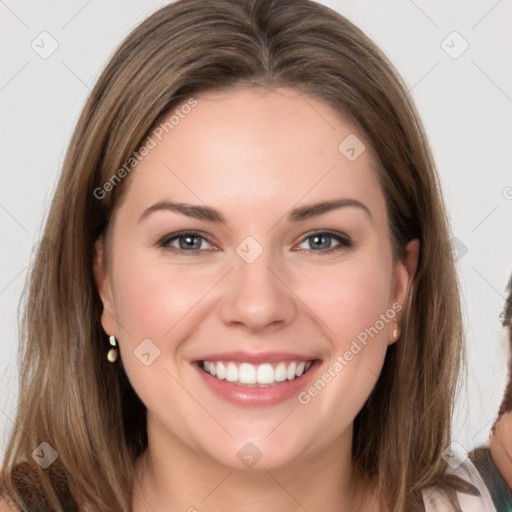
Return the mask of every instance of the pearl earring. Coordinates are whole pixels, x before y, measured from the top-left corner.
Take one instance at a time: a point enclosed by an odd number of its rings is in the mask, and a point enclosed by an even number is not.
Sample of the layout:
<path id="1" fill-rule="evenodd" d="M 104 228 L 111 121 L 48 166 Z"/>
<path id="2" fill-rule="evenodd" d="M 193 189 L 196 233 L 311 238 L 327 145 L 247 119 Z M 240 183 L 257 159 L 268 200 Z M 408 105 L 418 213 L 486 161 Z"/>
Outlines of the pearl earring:
<path id="1" fill-rule="evenodd" d="M 110 363 L 114 363 L 117 360 L 118 356 L 118 351 L 115 347 L 118 345 L 114 336 L 109 336 L 109 341 L 110 345 L 114 348 L 112 348 L 108 351 L 107 358 Z"/>
<path id="2" fill-rule="evenodd" d="M 396 318 L 394 318 L 394 323 L 393 338 L 395 342 L 398 338 L 398 326 Z"/>

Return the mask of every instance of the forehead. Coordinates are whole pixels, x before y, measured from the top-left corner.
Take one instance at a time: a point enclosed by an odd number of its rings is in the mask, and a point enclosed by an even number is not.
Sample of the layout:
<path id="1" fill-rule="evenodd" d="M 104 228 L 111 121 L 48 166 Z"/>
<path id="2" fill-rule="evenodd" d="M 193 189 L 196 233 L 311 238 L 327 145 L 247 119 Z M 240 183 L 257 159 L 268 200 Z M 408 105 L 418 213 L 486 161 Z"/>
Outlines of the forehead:
<path id="1" fill-rule="evenodd" d="M 298 204 L 345 197 L 357 199 L 372 204 L 372 209 L 385 210 L 384 200 L 377 178 L 377 164 L 369 143 L 353 123 L 322 101 L 289 88 L 269 90 L 253 87 L 196 95 L 194 107 L 181 110 L 177 106 L 163 118 L 162 123 L 150 136 L 155 145 L 132 171 L 124 202 L 136 209 L 146 208 L 148 203 L 166 199 L 198 204 L 202 202 L 223 211 L 231 209 L 234 214 L 251 211 L 276 213 L 279 209 L 287 210 Z"/>

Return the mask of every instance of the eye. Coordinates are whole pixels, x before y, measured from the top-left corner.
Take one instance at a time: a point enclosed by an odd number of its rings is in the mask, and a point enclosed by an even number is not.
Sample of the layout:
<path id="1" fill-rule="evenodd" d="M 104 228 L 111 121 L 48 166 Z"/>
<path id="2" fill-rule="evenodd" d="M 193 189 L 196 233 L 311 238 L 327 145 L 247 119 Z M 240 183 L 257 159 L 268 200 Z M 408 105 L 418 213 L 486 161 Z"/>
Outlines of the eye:
<path id="1" fill-rule="evenodd" d="M 192 231 L 186 231 L 171 234 L 167 236 L 159 242 L 159 246 L 165 248 L 173 249 L 179 252 L 195 252 L 209 249 L 208 247 L 204 247 L 205 243 L 210 245 L 212 245 L 205 236 L 198 232 Z"/>
<path id="2" fill-rule="evenodd" d="M 298 247 L 302 250 L 311 250 L 315 252 L 329 253 L 338 250 L 344 249 L 352 246 L 350 239 L 346 236 L 340 233 L 324 231 L 318 231 L 308 235 Z M 309 245 L 309 247 L 300 247 L 305 244 Z M 336 245 L 333 245 L 333 240 L 335 241 Z"/>
<path id="3" fill-rule="evenodd" d="M 216 250 L 211 242 L 204 235 L 199 232 L 193 231 L 184 231 L 171 234 L 165 237 L 159 242 L 159 246 L 164 248 L 171 249 L 177 252 L 187 252 L 192 253 L 207 250 Z M 304 240 L 298 247 L 301 250 L 311 251 L 315 252 L 328 253 L 350 247 L 352 244 L 350 240 L 347 236 L 340 233 L 324 231 L 317 231 L 307 236 Z M 306 244 L 310 247 L 301 247 Z"/>

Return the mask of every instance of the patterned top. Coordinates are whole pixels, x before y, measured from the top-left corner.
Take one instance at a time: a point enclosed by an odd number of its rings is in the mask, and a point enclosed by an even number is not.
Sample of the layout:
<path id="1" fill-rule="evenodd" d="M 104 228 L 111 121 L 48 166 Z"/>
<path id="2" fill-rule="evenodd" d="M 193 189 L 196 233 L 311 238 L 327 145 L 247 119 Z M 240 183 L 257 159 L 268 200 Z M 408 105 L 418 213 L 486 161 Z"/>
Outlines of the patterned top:
<path id="1" fill-rule="evenodd" d="M 480 495 L 457 492 L 457 496 L 460 508 L 457 510 L 450 504 L 448 499 L 441 491 L 434 487 L 427 489 L 423 492 L 423 498 L 426 512 L 501 512 L 494 506 L 493 502 L 484 482 L 476 468 L 468 457 L 458 465 L 448 466 L 445 473 L 454 475 L 471 484 L 479 491 Z"/>
<path id="2" fill-rule="evenodd" d="M 497 512 L 512 512 L 512 491 L 497 469 L 493 462 L 489 449 L 485 448 L 477 448 L 470 456 L 483 479 L 488 489 Z"/>

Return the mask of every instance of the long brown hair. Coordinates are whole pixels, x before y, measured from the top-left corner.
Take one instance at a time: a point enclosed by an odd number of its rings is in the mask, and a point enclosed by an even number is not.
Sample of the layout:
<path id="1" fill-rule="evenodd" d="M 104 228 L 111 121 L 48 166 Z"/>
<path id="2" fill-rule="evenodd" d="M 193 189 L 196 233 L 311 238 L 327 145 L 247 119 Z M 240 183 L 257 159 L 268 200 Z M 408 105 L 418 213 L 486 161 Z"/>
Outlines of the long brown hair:
<path id="1" fill-rule="evenodd" d="M 93 243 L 106 231 L 130 176 L 123 179 L 99 200 L 94 191 L 104 186 L 144 142 L 163 115 L 204 91 L 225 89 L 237 85 L 273 87 L 286 86 L 323 101 L 357 124 L 371 143 L 379 161 L 379 177 L 386 200 L 395 256 L 400 257 L 407 242 L 417 237 L 421 245 L 419 263 L 404 310 L 401 338 L 388 349 L 384 367 L 375 389 L 354 422 L 353 460 L 358 468 L 375 481 L 384 507 L 398 511 L 422 510 L 421 490 L 441 483 L 445 465 L 440 453 L 449 444 L 452 403 L 461 357 L 462 330 L 458 290 L 447 221 L 435 168 L 424 132 L 406 86 L 381 51 L 357 28 L 333 10 L 308 0 L 180 0 L 155 12 L 127 37 L 103 71 L 84 108 L 72 138 L 48 216 L 41 245 L 27 283 L 25 308 L 21 323 L 21 368 L 18 413 L 3 465 L 5 491 L 22 509 L 79 511 L 78 502 L 86 500 L 100 510 L 129 511 L 135 460 L 147 446 L 145 409 L 131 387 L 121 366 L 107 363 L 107 337 L 100 323 L 102 304 L 93 279 Z M 45 471 L 30 456 L 45 441 L 59 454 L 57 460 Z"/>
<path id="2" fill-rule="evenodd" d="M 505 413 L 512 411 L 512 277 L 510 277 L 507 288 L 508 294 L 502 315 L 503 321 L 503 326 L 507 328 L 509 344 L 508 375 L 508 379 L 503 399 L 498 412 L 497 418 L 492 428 L 493 432 L 498 422 Z"/>

